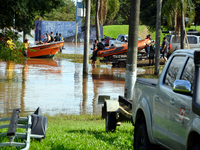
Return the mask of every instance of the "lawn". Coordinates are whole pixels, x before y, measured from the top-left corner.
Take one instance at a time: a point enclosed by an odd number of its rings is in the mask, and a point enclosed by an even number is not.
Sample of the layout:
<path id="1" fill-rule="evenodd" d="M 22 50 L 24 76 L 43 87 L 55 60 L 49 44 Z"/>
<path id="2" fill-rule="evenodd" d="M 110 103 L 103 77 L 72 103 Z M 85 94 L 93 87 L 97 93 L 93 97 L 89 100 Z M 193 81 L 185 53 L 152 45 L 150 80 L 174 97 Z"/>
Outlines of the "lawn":
<path id="1" fill-rule="evenodd" d="M 124 34 L 128 35 L 129 31 L 129 25 L 106 25 L 108 26 L 103 26 L 103 35 L 109 36 L 116 39 L 119 34 Z M 152 34 L 152 38 L 154 38 L 154 34 L 153 33 L 148 31 L 147 27 L 144 25 L 140 25 L 139 28 L 139 38 L 140 36 L 143 40 L 145 38 L 147 34 Z"/>
<path id="2" fill-rule="evenodd" d="M 120 34 L 124 34 L 128 35 L 129 31 L 129 25 L 105 25 L 107 26 L 103 26 L 103 35 L 105 35 L 115 38 Z M 139 37 L 143 39 L 146 38 L 146 35 L 151 34 L 151 37 L 154 41 L 156 38 L 156 31 L 149 31 L 147 26 L 143 25 L 139 25 Z M 192 27 L 186 27 L 186 31 L 188 31 L 190 29 L 195 29 L 195 26 L 190 26 Z M 168 34 L 161 33 L 161 38 L 160 42 L 162 43 L 163 37 Z M 196 29 L 198 31 L 200 31 L 200 26 L 197 26 Z"/>
<path id="3" fill-rule="evenodd" d="M 133 133 L 134 128 L 131 123 L 122 123 L 121 126 L 117 127 L 116 132 L 112 133 L 105 133 L 105 120 L 102 120 L 100 116 L 88 115 L 82 115 L 78 116 L 72 115 L 58 115 L 56 116 L 48 116 L 48 124 L 47 129 L 46 138 L 40 142 L 33 139 L 31 139 L 30 150 L 103 150 L 107 149 L 112 150 L 119 150 L 123 149 L 124 150 L 133 149 L 133 137 L 134 131 Z M 8 150 L 16 148 L 5 147 L 7 148 L 0 148 L 3 150 Z M 4 140 L 0 138 L 1 142 Z"/>

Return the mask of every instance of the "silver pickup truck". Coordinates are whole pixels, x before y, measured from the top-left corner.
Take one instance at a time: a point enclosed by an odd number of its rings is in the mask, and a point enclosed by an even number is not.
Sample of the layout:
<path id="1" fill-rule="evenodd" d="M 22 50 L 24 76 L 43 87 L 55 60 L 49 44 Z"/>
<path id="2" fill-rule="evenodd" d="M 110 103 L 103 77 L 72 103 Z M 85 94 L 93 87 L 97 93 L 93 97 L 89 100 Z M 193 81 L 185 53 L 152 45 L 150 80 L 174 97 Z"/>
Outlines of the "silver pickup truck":
<path id="1" fill-rule="evenodd" d="M 190 49 L 195 49 L 200 48 L 200 37 L 195 35 L 187 35 L 187 39 L 186 37 L 184 41 L 185 45 L 185 48 Z M 170 54 L 174 52 L 175 50 L 180 49 L 180 36 L 171 35 L 170 33 L 170 35 L 166 35 L 167 41 L 168 39 L 169 44 L 171 44 L 171 50 L 170 48 L 168 53 Z M 188 44 L 185 43 L 189 42 L 188 43 Z"/>
<path id="2" fill-rule="evenodd" d="M 200 50 L 191 50 L 177 50 L 171 55 L 163 69 L 159 79 L 149 79 L 137 78 L 136 84 L 135 84 L 132 102 L 132 116 L 134 127 L 134 150 L 145 149 L 145 150 L 154 149 L 154 145 L 160 145 L 164 147 L 169 149 L 180 150 L 200 150 L 200 81 Z"/>

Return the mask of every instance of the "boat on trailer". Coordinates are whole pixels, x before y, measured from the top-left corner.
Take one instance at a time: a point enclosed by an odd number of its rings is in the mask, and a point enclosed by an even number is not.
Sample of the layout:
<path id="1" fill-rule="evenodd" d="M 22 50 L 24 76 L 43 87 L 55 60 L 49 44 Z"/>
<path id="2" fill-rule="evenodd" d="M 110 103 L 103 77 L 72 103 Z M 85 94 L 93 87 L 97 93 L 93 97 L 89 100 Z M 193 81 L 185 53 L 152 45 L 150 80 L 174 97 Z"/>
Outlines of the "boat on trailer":
<path id="1" fill-rule="evenodd" d="M 63 41 L 59 41 L 57 42 L 48 43 L 37 45 L 31 46 L 27 51 L 27 57 L 32 58 L 50 58 L 54 57 L 54 56 L 58 51 L 58 50 L 62 48 L 63 44 Z"/>
<path id="2" fill-rule="evenodd" d="M 112 55 L 120 55 L 126 53 L 127 53 L 128 46 L 127 42 L 126 44 L 122 44 L 122 46 L 118 47 L 105 47 L 105 49 L 101 50 L 100 49 L 97 53 L 98 57 L 108 57 Z M 141 50 L 145 48 L 146 47 L 150 46 L 151 42 L 152 41 L 148 39 L 145 39 L 138 41 L 138 50 Z"/>

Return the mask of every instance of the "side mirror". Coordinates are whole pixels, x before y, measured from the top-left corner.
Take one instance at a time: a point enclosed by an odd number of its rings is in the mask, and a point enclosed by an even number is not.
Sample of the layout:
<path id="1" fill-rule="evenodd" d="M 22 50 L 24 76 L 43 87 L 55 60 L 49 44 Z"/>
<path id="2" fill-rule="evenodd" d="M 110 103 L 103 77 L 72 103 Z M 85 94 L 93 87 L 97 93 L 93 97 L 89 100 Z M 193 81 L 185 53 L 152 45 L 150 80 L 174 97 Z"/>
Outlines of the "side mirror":
<path id="1" fill-rule="evenodd" d="M 188 95 L 191 95 L 191 85 L 189 81 L 183 80 L 176 80 L 173 85 L 173 91 L 177 93 Z"/>

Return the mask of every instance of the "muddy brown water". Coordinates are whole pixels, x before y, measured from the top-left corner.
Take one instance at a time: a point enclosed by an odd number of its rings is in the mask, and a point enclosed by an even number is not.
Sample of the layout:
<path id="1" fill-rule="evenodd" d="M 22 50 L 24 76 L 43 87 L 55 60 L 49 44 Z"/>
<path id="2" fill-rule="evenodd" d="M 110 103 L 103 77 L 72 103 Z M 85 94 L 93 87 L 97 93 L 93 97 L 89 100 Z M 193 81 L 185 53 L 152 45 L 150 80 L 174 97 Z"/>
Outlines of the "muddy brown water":
<path id="1" fill-rule="evenodd" d="M 20 108 L 21 111 L 20 116 L 33 113 L 39 106 L 44 114 L 55 115 L 60 113 L 65 114 L 73 114 L 80 115 L 82 114 L 101 115 L 101 105 L 98 104 L 98 95 L 109 95 L 113 99 L 118 99 L 118 95 L 124 95 L 125 79 L 125 68 L 114 68 L 110 65 L 103 65 L 92 67 L 89 63 L 89 72 L 88 76 L 83 76 L 83 64 L 79 63 L 73 63 L 66 59 L 37 59 L 33 58 L 28 60 L 23 64 L 16 64 L 5 62 L 0 62 L 0 118 L 10 116 L 14 108 Z M 76 53 L 83 54 L 83 44 L 78 44 L 77 49 L 73 43 L 65 43 L 65 48 L 62 53 Z M 138 73 L 142 73 L 145 70 L 138 70 Z"/>

